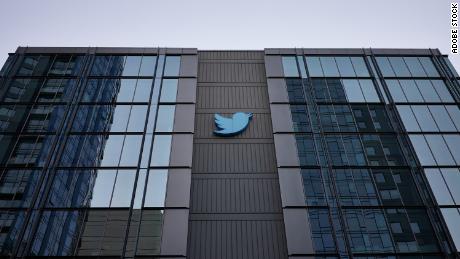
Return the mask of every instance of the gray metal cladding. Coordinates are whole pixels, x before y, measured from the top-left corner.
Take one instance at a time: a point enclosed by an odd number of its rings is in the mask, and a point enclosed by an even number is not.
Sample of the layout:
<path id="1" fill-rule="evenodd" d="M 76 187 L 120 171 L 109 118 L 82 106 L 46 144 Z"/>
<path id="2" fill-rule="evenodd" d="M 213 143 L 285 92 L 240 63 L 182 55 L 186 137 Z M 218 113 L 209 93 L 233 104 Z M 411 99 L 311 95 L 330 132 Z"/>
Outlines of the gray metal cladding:
<path id="1" fill-rule="evenodd" d="M 189 248 L 189 258 L 212 259 L 255 259 L 288 258 L 285 254 L 286 248 L 286 243 L 284 235 L 284 226 L 282 220 L 193 220 L 190 225 Z"/>
<path id="2" fill-rule="evenodd" d="M 265 73 L 263 51 L 203 51 L 198 53 L 198 76 L 193 153 L 188 246 L 188 258 L 287 258 L 286 242 L 281 202 L 268 94 Z M 215 128 L 214 113 L 229 117 L 236 112 L 252 112 L 254 115 L 247 129 L 240 135 L 227 138 L 214 136 L 213 132 Z"/>
<path id="3" fill-rule="evenodd" d="M 216 84 L 200 84 L 197 90 L 197 109 L 211 109 L 215 108 L 224 109 L 268 109 L 269 107 L 267 100 L 268 98 L 268 94 L 266 86 L 259 84 L 255 84 L 251 86 L 239 84 L 223 85 L 216 86 Z"/>

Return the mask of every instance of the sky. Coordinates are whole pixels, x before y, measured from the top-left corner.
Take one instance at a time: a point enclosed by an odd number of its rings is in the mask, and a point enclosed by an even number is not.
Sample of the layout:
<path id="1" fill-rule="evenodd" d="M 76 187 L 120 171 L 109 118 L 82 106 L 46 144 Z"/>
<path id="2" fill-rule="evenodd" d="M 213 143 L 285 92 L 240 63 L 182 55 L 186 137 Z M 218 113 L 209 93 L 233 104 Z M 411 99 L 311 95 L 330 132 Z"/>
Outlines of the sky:
<path id="1" fill-rule="evenodd" d="M 204 50 L 234 49 L 301 48 L 439 48 L 443 54 L 450 54 L 450 3 L 457 0 L 277 0 L 162 0 L 29 0 L 0 0 L 0 22 L 2 30 L 0 35 L 0 63 L 3 64 L 9 52 L 14 52 L 18 46 L 76 46 L 109 47 L 113 46 L 128 47 L 193 47 Z M 460 55 L 448 55 L 456 68 L 460 70 Z"/>

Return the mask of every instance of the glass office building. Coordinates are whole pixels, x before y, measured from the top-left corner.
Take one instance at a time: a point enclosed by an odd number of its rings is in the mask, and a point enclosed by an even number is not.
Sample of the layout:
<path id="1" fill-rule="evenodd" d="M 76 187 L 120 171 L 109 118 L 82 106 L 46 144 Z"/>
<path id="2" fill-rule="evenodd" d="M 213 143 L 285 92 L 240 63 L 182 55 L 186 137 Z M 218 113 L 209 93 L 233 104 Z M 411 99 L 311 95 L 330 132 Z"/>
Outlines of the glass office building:
<path id="1" fill-rule="evenodd" d="M 140 258 L 328 258 L 456 258 L 460 256 L 460 78 L 446 56 L 434 49 L 268 49 L 257 51 L 205 51 L 189 48 L 54 48 L 20 47 L 10 54 L 0 73 L 0 257 L 10 258 L 49 257 Z M 230 117 L 237 112 L 250 112 L 254 115 L 245 131 L 237 136 L 224 137 L 215 135 L 214 114 Z"/>

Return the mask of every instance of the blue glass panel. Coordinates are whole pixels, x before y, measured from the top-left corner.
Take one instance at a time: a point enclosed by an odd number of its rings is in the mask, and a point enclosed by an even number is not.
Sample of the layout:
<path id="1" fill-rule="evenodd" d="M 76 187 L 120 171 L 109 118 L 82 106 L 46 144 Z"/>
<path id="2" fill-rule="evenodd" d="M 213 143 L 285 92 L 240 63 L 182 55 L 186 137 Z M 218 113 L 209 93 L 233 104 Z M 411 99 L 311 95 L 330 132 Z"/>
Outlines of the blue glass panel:
<path id="1" fill-rule="evenodd" d="M 180 63 L 181 57 L 179 56 L 166 56 L 165 62 L 164 75 L 165 76 L 179 76 Z"/>
<path id="2" fill-rule="evenodd" d="M 319 58 L 320 57 L 306 57 L 306 61 L 308 70 L 310 77 L 320 77 L 324 76 Z"/>
<path id="3" fill-rule="evenodd" d="M 284 75 L 286 77 L 299 77 L 299 72 L 298 70 L 295 56 L 284 56 L 283 55 L 282 60 Z"/>

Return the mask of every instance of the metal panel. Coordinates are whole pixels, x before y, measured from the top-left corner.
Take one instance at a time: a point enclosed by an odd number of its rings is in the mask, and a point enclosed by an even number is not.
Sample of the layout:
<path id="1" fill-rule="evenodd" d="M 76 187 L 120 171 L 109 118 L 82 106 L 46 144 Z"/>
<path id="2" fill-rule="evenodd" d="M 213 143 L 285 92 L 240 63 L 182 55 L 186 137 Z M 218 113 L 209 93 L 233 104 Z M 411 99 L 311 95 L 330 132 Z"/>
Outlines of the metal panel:
<path id="1" fill-rule="evenodd" d="M 197 71 L 198 59 L 197 55 L 183 55 L 181 56 L 180 73 L 180 77 L 196 77 L 197 75 Z"/>
<path id="2" fill-rule="evenodd" d="M 193 134 L 174 134 L 172 138 L 171 150 L 170 161 L 170 166 L 185 167 L 191 167 L 192 165 L 193 138 Z"/>
<path id="3" fill-rule="evenodd" d="M 290 106 L 289 104 L 271 104 L 270 106 L 272 118 L 273 129 L 273 133 L 286 132 L 293 132 L 293 124 L 291 115 Z"/>
<path id="4" fill-rule="evenodd" d="M 177 104 L 175 110 L 174 124 L 173 131 L 175 132 L 179 132 L 194 133 L 195 106 L 194 104 Z"/>
<path id="5" fill-rule="evenodd" d="M 180 207 L 185 208 L 189 207 L 190 203 L 191 174 L 191 169 L 169 169 L 168 174 L 167 188 L 165 204 L 166 207 Z"/>
<path id="6" fill-rule="evenodd" d="M 178 88 L 176 100 L 177 102 L 188 103 L 194 103 L 196 100 L 196 91 L 197 80 L 193 78 L 180 78 L 178 81 Z"/>
<path id="7" fill-rule="evenodd" d="M 305 206 L 305 200 L 304 191 L 302 183 L 302 179 L 299 168 L 291 169 L 283 168 L 278 169 L 280 189 L 283 208 L 290 206 Z"/>
<path id="8" fill-rule="evenodd" d="M 187 250 L 188 221 L 189 213 L 188 209 L 169 209 L 165 210 L 161 246 L 161 251 L 160 249 L 162 255 L 179 255 L 186 256 Z"/>
<path id="9" fill-rule="evenodd" d="M 213 108 L 228 109 L 236 108 L 241 109 L 247 108 L 248 109 L 268 109 L 268 102 L 266 101 L 268 98 L 266 87 L 262 86 L 256 86 L 252 87 L 244 86 L 234 86 L 204 87 L 198 87 L 197 92 L 197 108 L 202 109 L 209 109 Z"/>
<path id="10" fill-rule="evenodd" d="M 284 77 L 284 73 L 282 65 L 281 56 L 265 56 L 265 65 L 266 73 L 267 77 Z"/>
<path id="11" fill-rule="evenodd" d="M 198 82 L 265 82 L 266 80 L 264 70 L 264 65 L 262 61 L 258 62 L 253 61 L 253 63 L 237 63 L 215 62 L 199 62 L 199 69 Z"/>
<path id="12" fill-rule="evenodd" d="M 286 83 L 284 79 L 280 79 L 270 78 L 272 79 L 267 79 L 268 91 L 270 103 L 279 102 L 283 103 L 287 103 L 290 101 L 289 100 Z"/>
<path id="13" fill-rule="evenodd" d="M 275 146 L 277 163 L 278 167 L 288 166 L 291 167 L 293 166 L 298 167 L 299 165 L 299 160 L 297 150 L 296 141 L 294 135 L 290 134 L 275 134 L 274 137 Z"/>
<path id="14" fill-rule="evenodd" d="M 310 254 L 314 252 L 311 234 L 310 227 L 308 223 L 308 213 L 306 209 L 284 209 L 284 220 L 286 232 L 288 255 L 299 254 Z"/>

